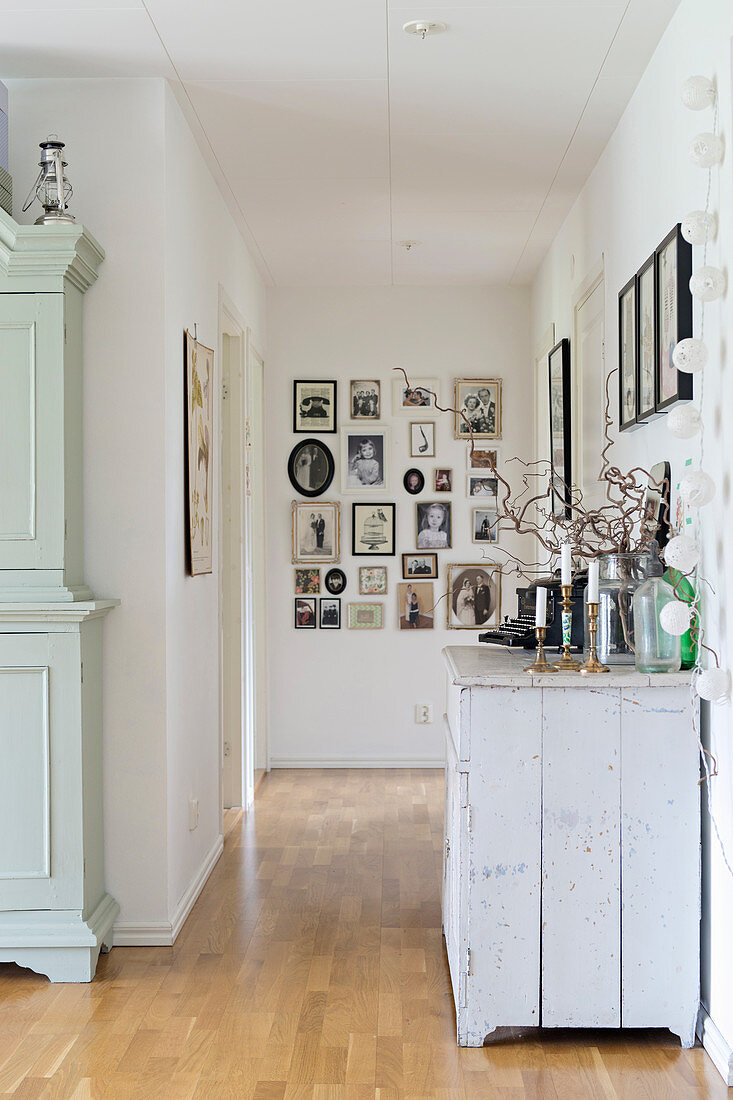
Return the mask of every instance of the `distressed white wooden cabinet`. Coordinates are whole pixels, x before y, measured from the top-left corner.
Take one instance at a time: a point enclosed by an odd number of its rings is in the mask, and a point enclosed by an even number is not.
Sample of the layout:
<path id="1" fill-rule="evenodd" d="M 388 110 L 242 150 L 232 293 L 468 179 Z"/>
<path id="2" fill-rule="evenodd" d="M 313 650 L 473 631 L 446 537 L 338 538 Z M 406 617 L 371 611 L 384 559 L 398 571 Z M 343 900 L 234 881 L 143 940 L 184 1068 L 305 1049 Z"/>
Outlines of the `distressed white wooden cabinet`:
<path id="1" fill-rule="evenodd" d="M 686 1048 L 693 1043 L 699 1000 L 700 810 L 698 747 L 692 721 L 689 674 L 643 676 L 630 667 L 591 677 L 562 673 L 533 678 L 523 672 L 527 656 L 496 647 L 448 647 L 444 652 L 448 669 L 447 742 L 443 923 L 456 1007 L 459 1046 L 478 1046 L 497 1027 L 665 1027 L 677 1034 Z"/>
<path id="2" fill-rule="evenodd" d="M 90 981 L 101 949 L 109 937 L 119 907 L 104 889 L 101 750 L 102 618 L 117 600 L 95 601 L 83 578 L 82 483 L 82 295 L 93 282 L 104 252 L 82 226 L 20 226 L 0 208 L 0 602 L 0 961 L 13 961 L 48 975 L 53 981 Z"/>

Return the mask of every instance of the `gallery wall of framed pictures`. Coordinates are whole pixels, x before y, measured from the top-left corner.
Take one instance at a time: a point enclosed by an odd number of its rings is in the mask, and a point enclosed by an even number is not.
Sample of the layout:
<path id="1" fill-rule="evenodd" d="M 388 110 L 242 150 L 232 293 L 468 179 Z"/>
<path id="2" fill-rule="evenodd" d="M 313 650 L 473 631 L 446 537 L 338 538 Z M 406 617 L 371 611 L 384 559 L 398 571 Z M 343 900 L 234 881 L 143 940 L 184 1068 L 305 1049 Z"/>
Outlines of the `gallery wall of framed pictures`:
<path id="1" fill-rule="evenodd" d="M 661 415 L 678 402 L 691 400 L 693 396 L 692 375 L 677 370 L 672 361 L 672 352 L 677 342 L 693 335 L 692 297 L 689 286 L 692 269 L 692 246 L 683 239 L 679 224 L 672 229 L 619 292 L 618 301 L 619 370 L 617 423 L 620 432 L 632 430 Z"/>

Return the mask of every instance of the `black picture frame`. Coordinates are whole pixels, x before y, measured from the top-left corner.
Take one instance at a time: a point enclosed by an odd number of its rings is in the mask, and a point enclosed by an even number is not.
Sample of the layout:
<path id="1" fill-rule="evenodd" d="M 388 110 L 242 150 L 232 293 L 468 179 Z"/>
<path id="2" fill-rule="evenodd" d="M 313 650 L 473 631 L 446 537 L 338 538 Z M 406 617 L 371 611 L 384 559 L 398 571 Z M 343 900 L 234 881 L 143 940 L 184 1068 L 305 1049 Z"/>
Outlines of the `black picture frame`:
<path id="1" fill-rule="evenodd" d="M 421 551 L 423 550 L 406 553 L 402 553 L 401 557 L 402 561 L 402 578 L 405 580 L 412 580 L 416 579 L 425 580 L 438 579 L 438 556 L 436 551 Z M 419 559 L 431 559 L 429 571 L 426 573 L 421 570 L 410 572 L 408 566 L 410 560 L 416 560 Z"/>
<path id="2" fill-rule="evenodd" d="M 571 486 L 572 482 L 572 418 L 570 340 L 564 337 L 548 353 L 548 377 L 552 503 L 553 515 L 570 518 Z"/>
<path id="3" fill-rule="evenodd" d="M 306 498 L 313 498 L 323 495 L 328 489 L 333 479 L 335 471 L 335 464 L 333 456 L 325 441 L 310 437 L 296 443 L 292 450 L 288 459 L 288 476 L 295 491 Z M 322 453 L 323 477 L 315 488 L 306 488 L 302 486 L 297 477 L 297 469 L 301 454 L 305 457 L 305 450 L 309 447 Z M 310 456 L 309 471 L 314 469 L 315 456 Z"/>
<path id="4" fill-rule="evenodd" d="M 671 484 L 671 467 L 669 461 L 662 460 L 651 467 L 649 475 L 645 500 L 643 526 L 652 533 L 652 537 L 656 540 L 660 551 L 664 549 L 671 536 L 670 494 Z"/>
<path id="5" fill-rule="evenodd" d="M 357 501 L 352 503 L 352 556 L 395 556 L 395 547 L 396 504 L 392 503 L 364 501 Z M 359 540 L 359 544 L 367 547 L 363 549 L 357 549 L 357 536 L 363 528 L 358 519 L 363 511 L 373 513 L 367 519 L 375 518 L 375 525 L 371 532 L 372 538 L 367 537 L 370 533 L 364 529 L 364 537 Z M 388 525 L 389 538 L 385 537 L 385 530 L 383 523 Z"/>
<path id="6" fill-rule="evenodd" d="M 638 350 L 637 331 L 638 323 L 636 302 L 637 298 L 636 274 L 619 290 L 618 299 L 618 420 L 619 433 L 625 431 L 637 424 L 637 374 Z"/>
<path id="7" fill-rule="evenodd" d="M 298 379 L 293 381 L 293 434 L 309 434 L 315 432 L 322 434 L 334 434 L 338 431 L 337 398 L 337 380 L 319 379 Z M 309 402 L 309 411 L 303 412 L 301 406 L 305 401 Z M 310 408 L 315 400 L 320 410 L 315 407 Z M 308 390 L 321 391 L 320 393 L 309 393 Z M 328 410 L 323 409 L 324 403 L 328 405 Z M 303 387 L 304 393 L 300 394 Z"/>
<path id="8" fill-rule="evenodd" d="M 330 595 L 336 595 L 340 596 L 345 590 L 347 586 L 347 579 L 343 570 L 339 568 L 332 568 L 326 574 L 324 580 L 324 586 Z"/>
<path id="9" fill-rule="evenodd" d="M 635 353 L 636 381 L 636 424 L 657 417 L 656 401 L 657 331 L 657 292 L 656 253 L 652 253 L 636 273 L 635 306 L 636 310 L 635 327 L 636 348 Z"/>
<path id="10" fill-rule="evenodd" d="M 314 596 L 296 596 L 294 602 L 294 629 L 316 629 L 318 624 L 318 598 Z M 298 605 L 309 604 L 312 617 L 312 621 L 299 621 L 299 612 L 303 609 Z"/>
<path id="11" fill-rule="evenodd" d="M 693 379 L 690 373 L 676 370 L 672 362 L 672 351 L 677 342 L 693 336 L 693 302 L 689 284 L 692 273 L 692 246 L 682 236 L 679 222 L 658 246 L 655 252 L 656 342 L 655 377 L 655 411 L 660 414 L 678 402 L 693 400 Z"/>
<path id="12" fill-rule="evenodd" d="M 403 486 L 406 492 L 412 495 L 416 495 L 423 491 L 425 483 L 424 475 L 421 470 L 414 468 L 410 468 L 405 473 L 403 479 Z M 410 479 L 416 479 L 416 487 L 410 487 Z"/>
<path id="13" fill-rule="evenodd" d="M 319 598 L 318 611 L 319 612 L 318 621 L 320 629 L 341 629 L 341 602 L 340 598 L 329 596 Z M 330 616 L 328 622 L 324 622 L 324 611 L 328 610 L 324 608 L 324 604 L 337 604 L 336 610 L 337 616 L 335 621 L 330 621 Z"/>

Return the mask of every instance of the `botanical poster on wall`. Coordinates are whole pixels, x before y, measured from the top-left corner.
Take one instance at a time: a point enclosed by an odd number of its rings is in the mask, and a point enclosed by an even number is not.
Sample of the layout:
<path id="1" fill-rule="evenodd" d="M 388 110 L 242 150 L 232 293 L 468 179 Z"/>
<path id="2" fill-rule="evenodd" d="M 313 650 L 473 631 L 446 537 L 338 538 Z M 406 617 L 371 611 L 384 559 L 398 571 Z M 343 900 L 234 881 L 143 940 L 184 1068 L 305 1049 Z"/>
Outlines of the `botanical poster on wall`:
<path id="1" fill-rule="evenodd" d="M 187 330 L 184 335 L 186 391 L 186 435 L 187 455 L 186 464 L 188 491 L 187 495 L 189 535 L 188 540 L 189 571 L 192 575 L 212 573 L 212 509 L 213 405 L 213 381 L 214 351 L 200 344 Z"/>

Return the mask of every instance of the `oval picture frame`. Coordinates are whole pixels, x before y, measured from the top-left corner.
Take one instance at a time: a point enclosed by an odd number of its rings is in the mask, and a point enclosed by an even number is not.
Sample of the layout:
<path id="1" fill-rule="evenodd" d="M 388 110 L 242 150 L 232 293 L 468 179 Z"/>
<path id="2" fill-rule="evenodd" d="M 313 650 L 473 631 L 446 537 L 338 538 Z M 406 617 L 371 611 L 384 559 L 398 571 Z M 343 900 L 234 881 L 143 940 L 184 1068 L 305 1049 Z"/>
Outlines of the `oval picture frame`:
<path id="1" fill-rule="evenodd" d="M 416 468 L 410 468 L 405 473 L 403 480 L 403 488 L 411 495 L 416 495 L 424 490 L 425 480 L 424 475 L 422 471 Z M 416 477 L 417 481 L 411 485 L 410 483 L 414 481 Z"/>
<path id="2" fill-rule="evenodd" d="M 332 568 L 326 574 L 324 580 L 324 586 L 331 595 L 339 595 L 345 590 L 347 582 L 345 572 L 339 568 Z"/>
<path id="3" fill-rule="evenodd" d="M 288 459 L 288 477 L 295 491 L 304 497 L 313 498 L 323 495 L 328 489 L 332 482 L 335 470 L 334 458 L 329 448 L 322 440 L 315 438 L 307 438 L 298 442 L 293 448 Z"/>

